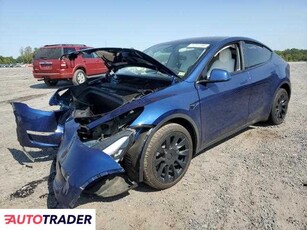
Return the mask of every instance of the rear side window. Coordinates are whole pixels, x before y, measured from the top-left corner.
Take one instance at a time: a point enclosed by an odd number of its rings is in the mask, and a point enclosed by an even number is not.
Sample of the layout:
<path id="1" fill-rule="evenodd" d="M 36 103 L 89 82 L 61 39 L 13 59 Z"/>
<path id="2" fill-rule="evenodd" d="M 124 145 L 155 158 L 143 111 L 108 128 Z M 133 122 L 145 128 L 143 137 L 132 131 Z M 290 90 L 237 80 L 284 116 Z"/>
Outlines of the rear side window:
<path id="1" fill-rule="evenodd" d="M 82 57 L 85 59 L 92 58 L 98 58 L 99 56 L 94 52 L 90 52 L 92 53 L 82 53 Z M 79 50 L 88 49 L 86 48 L 82 48 Z"/>
<path id="2" fill-rule="evenodd" d="M 62 53 L 62 48 L 58 47 L 60 48 L 41 48 L 36 51 L 33 57 L 35 59 L 59 59 L 61 57 Z"/>
<path id="3" fill-rule="evenodd" d="M 85 58 L 93 58 L 92 54 L 90 53 L 82 53 L 82 57 Z"/>
<path id="4" fill-rule="evenodd" d="M 64 54 L 66 54 L 76 51 L 76 49 L 74 48 L 64 48 Z"/>
<path id="5" fill-rule="evenodd" d="M 94 53 L 82 53 L 82 57 L 85 58 L 97 58 L 98 57 L 96 53 L 92 52 Z"/>
<path id="6" fill-rule="evenodd" d="M 243 45 L 244 58 L 245 68 L 250 68 L 257 65 L 261 64 L 267 61 L 271 58 L 272 52 L 267 48 L 258 44 L 245 42 Z"/>

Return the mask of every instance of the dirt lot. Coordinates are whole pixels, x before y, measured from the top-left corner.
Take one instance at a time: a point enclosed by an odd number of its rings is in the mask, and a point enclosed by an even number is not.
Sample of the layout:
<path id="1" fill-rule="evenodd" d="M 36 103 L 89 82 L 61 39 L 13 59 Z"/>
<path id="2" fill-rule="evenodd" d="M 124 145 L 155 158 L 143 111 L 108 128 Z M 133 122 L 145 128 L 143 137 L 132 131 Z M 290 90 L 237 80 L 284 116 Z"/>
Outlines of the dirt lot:
<path id="1" fill-rule="evenodd" d="M 293 91 L 286 122 L 280 126 L 274 127 L 257 125 L 249 128 L 229 139 L 207 150 L 193 159 L 186 175 L 180 183 L 169 189 L 162 191 L 155 191 L 142 184 L 128 195 L 110 199 L 106 199 L 83 196 L 79 199 L 77 208 L 95 208 L 97 215 L 97 229 L 254 229 L 307 229 L 307 63 L 291 63 L 291 74 Z M 52 208 L 56 204 L 52 189 L 51 183 L 54 176 L 54 160 L 56 152 L 52 150 L 42 151 L 38 149 L 30 149 L 31 155 L 37 159 L 35 163 L 30 162 L 24 154 L 16 139 L 15 122 L 9 101 L 24 101 L 35 108 L 48 109 L 48 99 L 56 88 L 47 88 L 44 84 L 33 79 L 29 68 L 1 68 L 0 73 L 0 110 L 2 118 L 0 125 L 0 155 L 1 159 L 0 176 L 0 208 Z"/>

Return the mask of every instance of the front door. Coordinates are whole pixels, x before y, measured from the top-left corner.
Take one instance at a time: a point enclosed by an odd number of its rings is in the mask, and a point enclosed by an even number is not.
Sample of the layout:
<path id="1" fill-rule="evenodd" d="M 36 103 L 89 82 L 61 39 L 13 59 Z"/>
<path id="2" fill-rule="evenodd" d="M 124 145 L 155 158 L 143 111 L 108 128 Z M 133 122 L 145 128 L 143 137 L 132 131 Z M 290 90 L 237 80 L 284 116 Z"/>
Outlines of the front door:
<path id="1" fill-rule="evenodd" d="M 202 84 L 204 83 L 195 84 L 199 95 L 201 111 L 202 131 L 202 147 L 205 147 L 218 139 L 225 137 L 234 131 L 239 129 L 247 123 L 248 113 L 248 107 L 250 96 L 251 79 L 248 73 L 242 70 L 240 46 L 237 44 L 232 44 L 223 48 L 216 53 L 205 69 L 206 72 L 205 77 L 210 79 L 210 72 L 214 69 L 223 69 L 229 72 L 231 76 L 231 80 L 224 82 L 208 83 Z"/>

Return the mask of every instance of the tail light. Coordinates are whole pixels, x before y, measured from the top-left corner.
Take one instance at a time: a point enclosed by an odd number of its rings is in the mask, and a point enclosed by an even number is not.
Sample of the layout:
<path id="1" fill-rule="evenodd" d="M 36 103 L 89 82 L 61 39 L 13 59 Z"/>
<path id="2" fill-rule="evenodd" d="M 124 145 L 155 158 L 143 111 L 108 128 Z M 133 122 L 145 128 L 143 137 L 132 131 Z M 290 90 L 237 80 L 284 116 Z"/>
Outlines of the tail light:
<path id="1" fill-rule="evenodd" d="M 61 60 L 60 67 L 62 69 L 66 69 L 67 68 L 67 64 L 65 60 Z"/>

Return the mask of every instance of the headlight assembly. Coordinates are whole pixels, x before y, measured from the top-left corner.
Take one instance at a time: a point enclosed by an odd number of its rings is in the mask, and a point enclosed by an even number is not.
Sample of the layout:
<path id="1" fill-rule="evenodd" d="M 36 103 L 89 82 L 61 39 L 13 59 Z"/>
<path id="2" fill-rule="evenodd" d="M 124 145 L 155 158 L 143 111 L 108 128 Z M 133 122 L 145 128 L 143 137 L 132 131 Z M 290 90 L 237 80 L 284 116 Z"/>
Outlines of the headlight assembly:
<path id="1" fill-rule="evenodd" d="M 118 162 L 129 148 L 130 148 L 134 141 L 134 138 L 135 130 L 131 129 L 127 129 L 125 130 L 115 134 L 114 135 L 107 138 L 93 141 L 90 141 L 86 143 L 83 144 L 85 144 L 89 147 L 93 148 L 97 148 L 101 150 L 105 153 L 109 155 L 117 162 Z"/>

